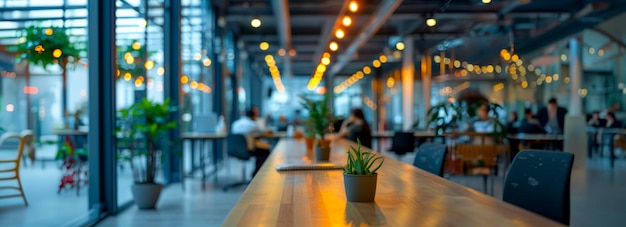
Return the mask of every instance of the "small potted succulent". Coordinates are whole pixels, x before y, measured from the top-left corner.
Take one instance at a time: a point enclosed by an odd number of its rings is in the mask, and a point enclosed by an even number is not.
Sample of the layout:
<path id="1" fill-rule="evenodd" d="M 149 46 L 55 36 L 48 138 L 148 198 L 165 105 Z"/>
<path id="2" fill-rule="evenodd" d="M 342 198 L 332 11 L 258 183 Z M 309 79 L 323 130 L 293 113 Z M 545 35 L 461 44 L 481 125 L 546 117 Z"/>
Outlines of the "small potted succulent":
<path id="1" fill-rule="evenodd" d="M 370 151 L 362 152 L 360 140 L 357 139 L 357 147 L 355 148 L 351 146 L 348 152 L 348 157 L 346 165 L 344 168 L 344 184 L 347 200 L 351 202 L 370 202 L 374 201 L 376 192 L 377 176 L 377 170 L 381 167 L 384 162 L 384 158 L 376 155 L 376 154 Z"/>
<path id="2" fill-rule="evenodd" d="M 325 139 L 325 134 L 328 130 L 334 121 L 334 118 L 331 112 L 331 109 L 328 102 L 329 100 L 329 96 L 325 95 L 322 100 L 314 100 L 307 98 L 303 96 L 299 96 L 303 99 L 302 105 L 309 113 L 309 118 L 304 122 L 307 126 L 313 133 L 317 140 L 317 145 L 315 148 L 315 156 L 317 161 L 328 161 L 330 157 L 330 141 L 327 139 Z"/>

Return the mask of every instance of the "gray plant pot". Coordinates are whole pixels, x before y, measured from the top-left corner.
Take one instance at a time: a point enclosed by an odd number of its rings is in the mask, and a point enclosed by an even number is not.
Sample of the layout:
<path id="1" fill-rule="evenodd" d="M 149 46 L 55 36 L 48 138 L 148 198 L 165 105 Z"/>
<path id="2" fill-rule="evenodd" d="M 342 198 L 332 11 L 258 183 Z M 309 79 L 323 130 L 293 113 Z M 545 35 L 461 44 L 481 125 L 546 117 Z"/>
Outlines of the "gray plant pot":
<path id="1" fill-rule="evenodd" d="M 322 147 L 316 146 L 315 149 L 315 156 L 317 161 L 329 161 L 330 153 L 330 147 Z"/>
<path id="2" fill-rule="evenodd" d="M 131 187 L 134 200 L 136 204 L 139 209 L 155 209 L 155 206 L 159 198 L 163 185 L 161 184 L 133 184 Z"/>
<path id="3" fill-rule="evenodd" d="M 347 200 L 350 202 L 373 202 L 375 197 L 376 191 L 377 178 L 377 174 L 369 175 L 359 175 L 345 174 L 344 172 L 344 186 L 346 194 Z"/>

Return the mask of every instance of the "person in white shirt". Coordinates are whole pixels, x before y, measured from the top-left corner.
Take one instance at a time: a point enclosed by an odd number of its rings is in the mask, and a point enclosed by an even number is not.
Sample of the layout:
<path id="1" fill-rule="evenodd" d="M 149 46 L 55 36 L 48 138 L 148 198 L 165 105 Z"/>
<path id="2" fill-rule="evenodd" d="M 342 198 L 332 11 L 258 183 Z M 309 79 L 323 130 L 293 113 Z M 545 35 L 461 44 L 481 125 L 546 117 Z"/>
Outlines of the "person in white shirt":
<path id="1" fill-rule="evenodd" d="M 261 127 L 256 121 L 259 115 L 258 107 L 253 107 L 246 110 L 245 116 L 243 116 L 234 122 L 233 123 L 231 129 L 232 134 L 242 134 L 246 136 L 247 143 L 248 149 L 253 157 L 254 155 L 256 159 L 256 166 L 254 171 L 253 176 L 254 177 L 269 155 L 269 143 L 256 139 L 255 136 L 265 132 L 265 128 Z"/>

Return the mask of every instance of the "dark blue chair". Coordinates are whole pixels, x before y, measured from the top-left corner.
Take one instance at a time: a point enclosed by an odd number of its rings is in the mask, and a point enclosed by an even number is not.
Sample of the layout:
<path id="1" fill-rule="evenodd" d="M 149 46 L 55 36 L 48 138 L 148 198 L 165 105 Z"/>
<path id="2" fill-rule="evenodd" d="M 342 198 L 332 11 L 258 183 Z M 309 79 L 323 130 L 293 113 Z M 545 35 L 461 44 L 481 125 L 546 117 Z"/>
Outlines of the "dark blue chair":
<path id="1" fill-rule="evenodd" d="M 392 138 L 392 144 L 390 149 L 389 147 L 389 151 L 395 153 L 398 157 L 398 159 L 402 159 L 400 158 L 407 153 L 412 152 L 414 151 L 415 147 L 415 137 L 413 132 L 395 132 L 393 137 Z"/>
<path id="2" fill-rule="evenodd" d="M 250 153 L 247 148 L 247 142 L 244 134 L 230 134 L 226 136 L 227 148 L 227 152 L 228 156 L 235 158 L 244 162 L 242 166 L 242 181 L 227 185 L 222 188 L 226 192 L 229 188 L 233 188 L 246 185 L 250 182 L 246 180 L 246 163 L 251 157 Z"/>
<path id="3" fill-rule="evenodd" d="M 446 145 L 437 143 L 424 143 L 419 147 L 414 160 L 413 165 L 421 169 L 431 173 L 442 177 L 444 172 L 444 165 L 448 150 Z"/>
<path id="4" fill-rule="evenodd" d="M 528 150 L 522 150 L 514 159 L 505 180 L 503 192 L 503 200 L 509 203 L 541 215 L 566 225 L 569 225 L 570 213 L 570 187 L 571 171 L 574 159 L 574 155 L 570 153 L 554 151 Z"/>

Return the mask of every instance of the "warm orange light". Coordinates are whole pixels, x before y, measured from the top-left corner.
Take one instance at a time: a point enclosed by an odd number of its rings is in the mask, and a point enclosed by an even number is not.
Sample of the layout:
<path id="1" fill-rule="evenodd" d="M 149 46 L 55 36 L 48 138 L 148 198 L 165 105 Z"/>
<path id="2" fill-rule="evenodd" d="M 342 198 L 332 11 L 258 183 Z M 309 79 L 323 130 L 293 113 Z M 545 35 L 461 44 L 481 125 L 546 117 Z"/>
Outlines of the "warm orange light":
<path id="1" fill-rule="evenodd" d="M 132 43 L 131 47 L 133 48 L 131 49 L 138 50 L 141 48 L 141 44 L 138 42 L 133 42 L 135 43 Z"/>
<path id="2" fill-rule="evenodd" d="M 293 55 L 294 57 L 297 53 L 295 49 L 290 49 L 288 53 L 289 55 L 293 57 Z"/>
<path id="3" fill-rule="evenodd" d="M 48 28 L 45 30 L 45 34 L 49 36 L 51 36 L 53 33 L 53 29 L 52 28 Z"/>
<path id="4" fill-rule="evenodd" d="M 143 81 L 138 79 L 135 80 L 135 85 L 136 87 L 140 87 L 142 85 Z"/>
<path id="5" fill-rule="evenodd" d="M 349 4 L 349 10 L 352 12 L 356 12 L 358 9 L 358 3 L 355 1 L 351 1 Z"/>
<path id="6" fill-rule="evenodd" d="M 322 58 L 321 61 L 322 64 L 325 65 L 329 65 L 330 63 L 330 59 L 328 58 Z"/>
<path id="7" fill-rule="evenodd" d="M 180 78 L 180 82 L 183 84 L 187 84 L 189 80 L 190 79 L 186 76 L 184 75 Z"/>
<path id="8" fill-rule="evenodd" d="M 38 88 L 33 86 L 26 86 L 23 88 L 23 92 L 26 94 L 37 94 L 38 92 Z"/>
<path id="9" fill-rule="evenodd" d="M 203 64 L 205 67 L 209 67 L 212 63 L 211 59 L 207 58 L 203 60 Z"/>
<path id="10" fill-rule="evenodd" d="M 352 22 L 351 18 L 348 16 L 344 16 L 342 20 L 342 24 L 345 26 L 350 26 Z"/>
<path id="11" fill-rule="evenodd" d="M 345 35 L 344 31 L 342 29 L 338 29 L 335 33 L 335 36 L 339 39 L 343 39 Z"/>
<path id="12" fill-rule="evenodd" d="M 196 81 L 192 81 L 189 86 L 191 87 L 189 88 L 196 89 L 198 88 L 198 83 Z"/>
<path id="13" fill-rule="evenodd" d="M 363 66 L 363 72 L 366 74 L 370 74 L 371 72 L 371 68 L 369 66 L 365 66 L 364 68 Z"/>
<path id="14" fill-rule="evenodd" d="M 375 68 L 379 68 L 381 66 L 381 62 L 378 60 L 374 60 L 372 64 Z"/>
<path id="15" fill-rule="evenodd" d="M 286 50 L 281 48 L 281 49 L 278 50 L 278 55 L 281 56 L 285 56 L 286 54 Z"/>
<path id="16" fill-rule="evenodd" d="M 58 49 L 54 49 L 52 54 L 53 56 L 53 57 L 57 58 L 61 57 L 62 53 L 62 50 Z"/>
<path id="17" fill-rule="evenodd" d="M 159 75 L 163 75 L 165 71 L 163 67 L 161 67 L 157 69 L 157 74 Z"/>
<path id="18" fill-rule="evenodd" d="M 155 63 L 153 62 L 155 61 L 149 60 L 145 62 L 144 67 L 148 70 L 152 69 L 153 68 Z"/>
<path id="19" fill-rule="evenodd" d="M 324 57 L 322 58 L 329 58 L 329 60 L 331 56 L 330 53 L 326 52 L 324 52 L 322 56 Z"/>
<path id="20" fill-rule="evenodd" d="M 130 81 L 128 80 L 132 79 L 132 75 L 128 72 L 127 71 L 124 75 L 124 80 L 126 81 Z"/>
<path id="21" fill-rule="evenodd" d="M 274 60 L 273 56 L 268 54 L 268 55 L 265 56 L 265 61 L 268 62 L 273 61 Z"/>
<path id="22" fill-rule="evenodd" d="M 269 49 L 269 43 L 267 42 L 262 42 L 259 44 L 259 48 L 264 51 Z"/>
<path id="23" fill-rule="evenodd" d="M 326 71 L 326 66 L 321 64 L 317 66 L 317 71 L 322 72 L 322 73 Z"/>
<path id="24" fill-rule="evenodd" d="M 386 63 L 387 61 L 387 57 L 384 55 L 380 55 L 379 59 L 381 63 Z"/>
<path id="25" fill-rule="evenodd" d="M 331 51 L 336 51 L 338 49 L 338 45 L 337 43 L 333 41 L 333 43 L 332 41 L 329 45 L 329 47 Z"/>

